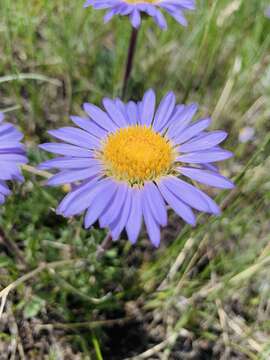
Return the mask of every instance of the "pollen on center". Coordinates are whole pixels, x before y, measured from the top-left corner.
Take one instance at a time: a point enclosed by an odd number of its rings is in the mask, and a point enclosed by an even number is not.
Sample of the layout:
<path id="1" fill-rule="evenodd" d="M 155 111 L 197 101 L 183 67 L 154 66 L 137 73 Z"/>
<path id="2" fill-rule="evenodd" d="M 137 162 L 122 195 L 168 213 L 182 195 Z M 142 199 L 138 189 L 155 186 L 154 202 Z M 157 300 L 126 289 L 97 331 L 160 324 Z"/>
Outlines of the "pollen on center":
<path id="1" fill-rule="evenodd" d="M 131 184 L 140 184 L 148 180 L 154 180 L 161 176 L 169 173 L 171 169 L 174 158 L 174 152 L 172 144 L 165 138 L 161 135 L 157 133 L 151 128 L 145 126 L 137 125 L 121 129 L 107 137 L 104 143 L 101 153 L 101 157 L 106 169 L 107 175 L 115 177 L 116 179 L 128 181 Z"/>

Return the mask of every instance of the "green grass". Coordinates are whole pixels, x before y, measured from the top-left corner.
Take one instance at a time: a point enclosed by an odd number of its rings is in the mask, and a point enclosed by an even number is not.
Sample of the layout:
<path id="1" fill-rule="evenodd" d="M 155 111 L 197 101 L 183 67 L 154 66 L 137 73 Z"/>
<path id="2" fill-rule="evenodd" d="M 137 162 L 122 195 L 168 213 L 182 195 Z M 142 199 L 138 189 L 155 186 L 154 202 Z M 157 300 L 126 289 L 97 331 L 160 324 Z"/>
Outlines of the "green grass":
<path id="1" fill-rule="evenodd" d="M 269 219 L 270 213 L 270 68 L 269 64 L 270 22 L 264 15 L 268 0 L 198 0 L 198 11 L 189 14 L 189 26 L 185 30 L 170 19 L 168 32 L 162 32 L 149 20 L 145 20 L 139 35 L 138 47 L 128 97 L 138 100 L 146 89 L 154 87 L 160 99 L 167 90 L 174 90 L 179 102 L 199 102 L 201 116 L 213 114 L 213 129 L 226 129 L 230 135 L 225 147 L 235 152 L 235 157 L 222 165 L 222 172 L 236 181 L 237 187 L 234 192 L 210 192 L 224 208 L 222 216 L 215 219 L 201 214 L 195 229 L 186 226 L 171 213 L 169 229 L 164 230 L 162 246 L 156 252 L 143 234 L 136 248 L 123 239 L 112 247 L 101 260 L 96 260 L 95 251 L 106 234 L 97 228 L 90 231 L 83 230 L 81 218 L 66 220 L 56 215 L 54 209 L 66 190 L 46 188 L 42 177 L 26 173 L 26 182 L 21 186 L 15 185 L 13 195 L 1 209 L 0 225 L 5 231 L 6 238 L 0 238 L 0 290 L 19 279 L 16 288 L 9 292 L 0 324 L 0 349 L 9 359 L 13 351 L 19 359 L 74 359 L 124 359 L 128 357 L 155 359 L 158 355 L 163 359 L 248 359 L 267 360 L 270 356 L 270 279 L 269 275 L 270 257 Z M 46 131 L 68 123 L 69 114 L 82 114 L 81 105 L 85 100 L 99 104 L 103 96 L 116 96 L 120 94 L 130 29 L 127 19 L 115 19 L 111 24 L 103 25 L 102 12 L 82 9 L 83 1 L 1 0 L 0 19 L 0 109 L 6 111 L 8 119 L 24 130 L 32 166 L 47 157 L 36 148 L 37 144 L 48 139 Z M 255 138 L 245 143 L 239 143 L 239 136 L 248 126 L 255 130 Z"/>

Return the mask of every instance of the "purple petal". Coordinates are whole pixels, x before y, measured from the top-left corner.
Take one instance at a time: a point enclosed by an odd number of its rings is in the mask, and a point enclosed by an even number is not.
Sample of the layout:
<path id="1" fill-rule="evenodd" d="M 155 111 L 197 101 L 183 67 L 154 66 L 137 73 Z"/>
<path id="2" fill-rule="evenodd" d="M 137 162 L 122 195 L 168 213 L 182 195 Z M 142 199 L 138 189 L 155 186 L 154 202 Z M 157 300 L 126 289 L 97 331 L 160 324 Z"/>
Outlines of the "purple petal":
<path id="1" fill-rule="evenodd" d="M 107 210 L 107 211 L 102 214 L 99 220 L 100 224 L 100 227 L 105 228 L 103 227 L 107 227 L 116 220 L 119 216 L 121 212 L 124 205 L 125 200 L 128 189 L 127 183 L 120 182 L 119 183 L 117 183 L 118 188 L 115 196 L 110 206 Z"/>
<path id="2" fill-rule="evenodd" d="M 8 133 L 13 130 L 15 129 L 13 125 L 8 123 L 3 123 L 5 124 L 0 125 L 0 136 L 4 135 L 4 134 Z M 1 124 L 1 120 L 0 122 Z"/>
<path id="3" fill-rule="evenodd" d="M 2 194 L 0 194 L 0 203 L 1 205 L 4 204 L 5 200 L 5 196 Z"/>
<path id="4" fill-rule="evenodd" d="M 139 235 L 141 229 L 142 223 L 142 209 L 141 190 L 137 188 L 132 188 L 131 204 L 131 208 L 129 217 L 126 224 L 126 229 L 128 236 L 129 239 L 132 244 L 135 244 Z"/>
<path id="5" fill-rule="evenodd" d="M 151 242 L 155 247 L 159 247 L 160 243 L 160 228 L 153 216 L 150 208 L 146 199 L 142 198 L 142 201 L 143 215 L 147 231 L 148 234 Z"/>
<path id="6" fill-rule="evenodd" d="M 179 9 L 177 12 L 177 9 L 171 5 L 160 4 L 159 6 L 166 10 L 178 23 L 185 27 L 188 25 L 187 21 L 183 14 Z"/>
<path id="7" fill-rule="evenodd" d="M 139 2 L 136 6 L 139 11 L 147 13 L 150 17 L 155 16 L 156 12 L 156 6 L 149 3 L 143 3 L 142 1 L 141 5 Z"/>
<path id="8" fill-rule="evenodd" d="M 144 189 L 143 193 L 146 200 L 151 211 L 153 216 L 158 224 L 159 224 L 163 227 L 167 225 L 167 215 L 166 206 L 164 201 L 157 187 L 152 183 L 154 182 L 146 182 L 144 185 Z"/>
<path id="9" fill-rule="evenodd" d="M 25 149 L 24 145 L 16 141 L 8 141 L 2 142 L 1 140 L 0 145 L 0 151 L 6 151 L 4 152 L 11 151 L 9 152 L 17 151 L 21 152 L 25 150 Z"/>
<path id="10" fill-rule="evenodd" d="M 98 107 L 94 105 L 89 103 L 85 103 L 83 106 L 84 110 L 89 116 L 92 120 L 96 122 L 99 126 L 110 132 L 114 132 L 117 128 L 117 126 L 115 124 L 105 112 Z"/>
<path id="11" fill-rule="evenodd" d="M 111 233 L 113 241 L 114 241 L 118 240 L 128 220 L 131 208 L 131 200 L 132 192 L 130 188 L 128 188 L 124 204 L 118 218 L 112 223 L 109 226 Z"/>
<path id="12" fill-rule="evenodd" d="M 101 168 L 96 166 L 93 167 L 81 170 L 74 170 L 74 169 L 66 171 L 61 172 L 56 175 L 53 176 L 48 180 L 47 185 L 50 186 L 55 186 L 63 184 L 67 184 L 75 182 L 84 180 L 94 176 L 100 173 L 101 172 Z"/>
<path id="13" fill-rule="evenodd" d="M 10 148 L 0 149 L 0 154 L 9 154 L 7 153 L 17 154 L 24 155 L 25 153 L 25 152 L 22 148 L 18 148 L 14 147 L 15 148 Z"/>
<path id="14" fill-rule="evenodd" d="M 183 130 L 181 133 L 177 133 L 173 138 L 173 141 L 177 144 L 181 144 L 187 141 L 193 137 L 197 135 L 204 130 L 210 125 L 212 119 L 208 118 L 199 121 Z"/>
<path id="15" fill-rule="evenodd" d="M 173 176 L 168 176 L 163 182 L 164 185 L 176 196 L 188 205 L 195 209 L 199 210 L 200 211 L 207 212 L 209 211 L 209 207 L 207 203 L 203 197 L 201 195 L 200 191 L 195 187 Z"/>
<path id="16" fill-rule="evenodd" d="M 75 157 L 79 157 L 88 158 L 93 157 L 93 153 L 91 150 L 72 145 L 59 143 L 45 143 L 38 146 L 42 149 L 49 152 L 61 155 L 65 155 Z"/>
<path id="17" fill-rule="evenodd" d="M 104 22 L 105 24 L 109 22 L 114 16 L 117 12 L 113 7 L 112 9 L 108 10 L 104 17 Z"/>
<path id="18" fill-rule="evenodd" d="M 174 123 L 178 122 L 179 119 L 181 114 L 182 114 L 185 107 L 184 105 L 176 105 L 172 114 L 170 118 L 167 122 L 166 126 L 163 128 L 167 131 L 173 125 L 171 124 L 177 125 Z"/>
<path id="19" fill-rule="evenodd" d="M 154 20 L 156 23 L 161 29 L 166 30 L 167 28 L 167 24 L 166 20 L 164 16 L 160 11 L 156 9 L 156 12 L 154 16 L 153 15 Z"/>
<path id="20" fill-rule="evenodd" d="M 126 106 L 124 102 L 119 98 L 117 98 L 114 100 L 116 107 L 117 105 L 117 107 L 122 113 L 125 119 L 126 122 L 127 115 L 126 110 Z"/>
<path id="21" fill-rule="evenodd" d="M 19 131 L 12 125 L 8 124 L 6 124 L 2 126 L 8 125 L 8 129 L 7 127 L 0 135 L 1 141 L 5 142 L 8 141 L 15 141 L 19 142 L 23 137 L 23 134 Z"/>
<path id="22" fill-rule="evenodd" d="M 173 92 L 169 92 L 162 100 L 156 112 L 156 113 L 153 124 L 153 128 L 157 131 L 161 131 L 164 127 L 171 116 L 175 107 L 175 96 Z"/>
<path id="23" fill-rule="evenodd" d="M 213 172 L 219 172 L 219 170 L 218 166 L 214 165 L 216 164 L 208 163 L 203 164 L 199 165 L 201 169 L 204 169 L 209 170 Z"/>
<path id="24" fill-rule="evenodd" d="M 175 5 L 184 10 L 195 10 L 196 6 L 195 5 L 195 0 L 162 0 L 162 3 Z"/>
<path id="25" fill-rule="evenodd" d="M 208 133 L 204 134 L 198 138 L 197 138 L 186 143 L 178 147 L 179 152 L 181 153 L 205 150 L 213 147 L 217 145 L 226 139 L 227 135 L 227 133 L 223 131 L 215 131 Z"/>
<path id="26" fill-rule="evenodd" d="M 127 126 L 128 124 L 120 109 L 115 104 L 111 99 L 105 98 L 103 100 L 104 109 L 105 108 L 107 112 L 110 116 L 114 123 L 120 128 Z"/>
<path id="27" fill-rule="evenodd" d="M 0 193 L 6 196 L 10 195 L 11 191 L 10 190 L 4 181 L 0 181 Z"/>
<path id="28" fill-rule="evenodd" d="M 71 204 L 77 201 L 77 198 L 80 202 L 80 198 L 83 198 L 84 194 L 87 192 L 91 191 L 94 187 L 98 180 L 98 178 L 96 177 L 79 186 L 74 190 L 72 191 L 66 196 L 64 198 L 59 205 L 56 211 L 57 214 L 61 214 L 64 215 L 66 210 L 67 210 L 70 205 Z"/>
<path id="29" fill-rule="evenodd" d="M 64 212 L 64 216 L 68 217 L 76 215 L 81 213 L 91 205 L 96 196 L 104 191 L 108 185 L 108 181 L 109 180 L 105 179 L 97 182 L 92 183 L 90 187 L 89 187 L 84 191 L 79 193 L 73 201 L 69 203 Z"/>
<path id="30" fill-rule="evenodd" d="M 104 137 L 108 134 L 106 130 L 105 130 L 94 122 L 92 121 L 88 118 L 83 118 L 76 116 L 72 116 L 70 117 L 73 122 L 74 123 L 82 129 L 86 131 L 99 139 L 105 138 Z"/>
<path id="31" fill-rule="evenodd" d="M 184 167 L 177 168 L 177 170 L 182 174 L 194 180 L 204 184 L 219 188 L 226 189 L 230 189 L 234 188 L 234 184 L 229 180 L 216 172 L 214 172 L 206 170 L 197 169 Z"/>
<path id="32" fill-rule="evenodd" d="M 131 101 L 127 103 L 126 108 L 127 115 L 129 124 L 134 125 L 138 123 L 139 123 L 139 117 L 138 108 L 135 102 Z"/>
<path id="33" fill-rule="evenodd" d="M 17 180 L 17 177 L 20 178 L 20 171 L 16 163 L 15 163 L 8 161 L 0 161 L 0 169 L 1 167 L 0 178 L 2 180 Z"/>
<path id="34" fill-rule="evenodd" d="M 134 9 L 130 15 L 130 20 L 133 27 L 137 29 L 137 27 L 138 29 L 141 23 L 141 17 L 139 11 L 136 9 Z"/>
<path id="35" fill-rule="evenodd" d="M 86 158 L 63 157 L 62 157 L 61 158 L 57 158 L 46 161 L 42 163 L 38 166 L 39 169 L 43 170 L 52 169 L 50 168 L 69 169 L 79 169 L 88 168 L 94 166 L 99 166 L 100 164 L 96 159 Z"/>
<path id="36" fill-rule="evenodd" d="M 196 219 L 190 207 L 183 202 L 176 196 L 166 187 L 164 183 L 164 179 L 160 179 L 162 180 L 158 182 L 158 187 L 166 201 L 169 205 L 184 221 L 193 226 L 197 225 L 196 224 Z"/>
<path id="37" fill-rule="evenodd" d="M 95 9 L 103 9 L 110 8 L 110 7 L 118 5 L 118 1 L 112 0 L 97 0 L 99 1 L 95 1 L 92 5 L 94 8 Z"/>
<path id="38" fill-rule="evenodd" d="M 16 174 L 14 173 L 12 180 L 14 180 L 18 182 L 23 182 L 25 180 L 19 169 L 18 168 L 18 172 Z"/>
<path id="39" fill-rule="evenodd" d="M 96 194 L 96 197 L 93 201 L 91 205 L 88 209 L 85 218 L 84 225 L 85 223 L 85 228 L 88 228 L 92 226 L 97 220 L 104 210 L 108 205 L 111 201 L 117 189 L 117 186 L 114 181 L 109 181 L 105 188 L 101 188 L 103 190 Z"/>
<path id="40" fill-rule="evenodd" d="M 197 164 L 210 163 L 225 160 L 231 158 L 233 155 L 233 153 L 229 151 L 225 150 L 215 149 L 217 150 L 208 150 L 197 152 L 188 153 L 184 155 L 179 156 L 176 160 L 180 162 L 193 163 L 199 163 Z"/>
<path id="41" fill-rule="evenodd" d="M 141 115 L 140 123 L 145 125 L 150 126 L 152 123 L 154 115 L 155 109 L 156 98 L 155 93 L 152 89 L 149 89 L 145 94 L 143 98 L 141 108 L 141 112 L 140 117 Z"/>
<path id="42" fill-rule="evenodd" d="M 93 149 L 100 147 L 100 141 L 96 138 L 88 133 L 86 131 L 71 127 L 65 127 L 56 130 L 52 130 L 48 131 L 49 134 L 56 138 L 68 143 L 79 146 L 84 148 Z"/>
<path id="43" fill-rule="evenodd" d="M 96 0 L 87 0 L 84 4 L 84 8 L 86 8 L 93 5 L 94 4 Z"/>
<path id="44" fill-rule="evenodd" d="M 176 110 L 169 123 L 169 128 L 167 134 L 168 138 L 172 138 L 180 134 L 187 126 L 192 120 L 193 117 L 196 113 L 198 109 L 198 105 L 196 104 L 192 104 L 187 106 L 181 105 L 176 106 Z"/>
<path id="45" fill-rule="evenodd" d="M 117 9 L 117 13 L 123 16 L 129 15 L 129 14 L 133 11 L 134 7 L 133 5 L 130 5 L 124 2 L 122 2 L 116 7 Z"/>
<path id="46" fill-rule="evenodd" d="M 26 164 L 28 161 L 27 157 L 21 154 L 7 153 L 5 154 L 0 154 L 0 161 L 14 162 L 15 163 Z"/>
<path id="47" fill-rule="evenodd" d="M 142 101 L 138 101 L 140 102 L 137 102 L 138 116 L 139 114 L 138 119 L 138 123 L 140 123 L 142 118 Z"/>
<path id="48" fill-rule="evenodd" d="M 219 207 L 207 194 L 202 191 L 198 189 L 199 192 L 203 199 L 207 202 L 208 206 L 208 210 L 207 212 L 211 214 L 218 215 L 216 216 L 220 215 L 221 211 Z"/>

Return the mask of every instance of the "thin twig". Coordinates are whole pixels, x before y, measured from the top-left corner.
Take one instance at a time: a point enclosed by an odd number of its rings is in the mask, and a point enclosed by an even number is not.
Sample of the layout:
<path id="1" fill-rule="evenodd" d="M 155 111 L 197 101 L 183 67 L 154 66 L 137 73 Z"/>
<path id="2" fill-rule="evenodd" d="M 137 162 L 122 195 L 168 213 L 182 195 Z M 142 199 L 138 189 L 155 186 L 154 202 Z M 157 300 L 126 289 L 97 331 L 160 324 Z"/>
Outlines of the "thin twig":
<path id="1" fill-rule="evenodd" d="M 190 237 L 186 242 L 182 250 L 177 257 L 174 263 L 171 267 L 166 277 L 158 288 L 158 291 L 163 290 L 165 289 L 169 282 L 173 280 L 178 271 L 184 262 L 187 256 L 192 248 L 194 244 L 194 238 L 192 237 Z"/>
<path id="2" fill-rule="evenodd" d="M 0 110 L 0 112 L 5 113 L 3 114 L 7 113 L 17 110 L 21 108 L 21 105 L 14 105 L 9 107 L 8 107 L 3 110 Z"/>
<path id="3" fill-rule="evenodd" d="M 227 315 L 223 308 L 220 298 L 219 298 L 215 300 L 216 304 L 216 305 L 218 313 L 220 324 L 222 331 L 222 335 L 225 348 L 224 354 L 222 354 L 222 360 L 228 360 L 230 357 L 231 352 L 230 345 L 230 340 L 227 327 Z"/>
<path id="4" fill-rule="evenodd" d="M 12 306 L 9 302 L 8 305 L 8 320 L 9 318 L 8 324 L 10 332 L 12 335 L 11 347 L 13 347 L 13 353 L 11 358 L 10 359 L 14 358 L 13 359 L 17 358 L 16 355 L 17 351 L 21 360 L 26 360 L 26 359 L 23 347 L 19 329 L 17 324 L 16 319 L 13 313 Z"/>
<path id="5" fill-rule="evenodd" d="M 20 250 L 16 244 L 16 243 L 9 239 L 9 238 L 6 234 L 2 228 L 0 228 L 0 244 L 2 244 L 6 247 L 7 251 L 9 254 L 14 256 L 15 255 L 18 260 L 23 266 L 23 267 L 27 267 L 27 263 L 24 258 L 21 251 Z"/>
<path id="6" fill-rule="evenodd" d="M 70 284 L 70 283 L 60 276 L 61 275 L 56 274 L 55 278 L 59 281 L 60 286 L 62 286 L 71 292 L 75 295 L 93 304 L 99 304 L 107 300 L 111 295 L 111 293 L 110 292 L 105 295 L 101 298 L 97 298 L 91 297 L 88 295 L 82 292 L 78 289 Z"/>
<path id="7" fill-rule="evenodd" d="M 29 73 L 22 73 L 20 74 L 8 75 L 0 77 L 0 83 L 8 82 L 13 81 L 32 80 L 40 81 L 43 82 L 47 82 L 53 85 L 60 87 L 62 86 L 62 82 L 60 80 L 56 79 L 50 78 L 41 74 Z"/>
<path id="8" fill-rule="evenodd" d="M 48 263 L 44 263 L 40 264 L 37 268 L 22 276 L 10 284 L 2 290 L 0 292 L 1 305 L 0 306 L 0 320 L 4 309 L 7 298 L 10 292 L 25 282 L 34 277 L 45 270 L 55 269 L 55 268 L 63 266 L 70 264 L 74 264 L 74 262 L 81 264 L 85 262 L 82 260 L 61 260 L 63 261 L 59 261 Z"/>
<path id="9" fill-rule="evenodd" d="M 183 274 L 176 287 L 176 291 L 180 291 L 184 283 L 185 279 L 187 275 L 195 264 L 198 258 L 201 251 L 205 244 L 208 240 L 209 238 L 207 233 L 203 238 L 201 242 L 199 244 L 197 249 L 192 257 Z"/>
<path id="10" fill-rule="evenodd" d="M 239 317 L 234 318 L 237 320 L 232 319 L 228 317 L 228 324 L 233 331 L 239 336 L 243 339 L 246 338 L 246 339 L 253 351 L 257 352 L 258 354 L 262 354 L 263 350 L 263 344 L 259 343 L 255 336 L 257 334 L 253 334 L 252 330 L 245 324 L 243 318 L 241 322 Z"/>
<path id="11" fill-rule="evenodd" d="M 84 263 L 86 261 L 81 259 L 79 260 L 65 260 L 48 263 L 44 263 L 40 264 L 37 268 L 22 276 L 10 284 L 1 291 L 0 292 L 0 298 L 1 302 L 0 307 L 0 320 L 2 315 L 6 302 L 9 293 L 21 284 L 25 282 L 34 277 L 45 270 L 51 270 L 61 266 L 67 265 L 71 263 L 77 262 L 79 265 Z M 108 248 L 110 247 L 112 242 L 112 238 L 109 233 L 105 238 L 102 243 L 98 248 L 96 254 L 97 259 L 100 259 Z"/>
<path id="12" fill-rule="evenodd" d="M 39 170 L 32 166 L 26 164 L 22 165 L 22 167 L 23 170 L 35 175 L 37 175 L 41 177 L 43 177 L 47 179 L 50 179 L 48 178 L 52 177 L 52 173 L 51 175 L 49 172 L 41 170 Z"/>
<path id="13" fill-rule="evenodd" d="M 190 336 L 190 332 L 184 328 L 179 328 L 181 329 L 175 329 L 165 340 L 140 354 L 130 358 L 126 358 L 125 360 L 139 360 L 151 358 L 152 359 L 156 354 L 160 355 L 161 351 L 165 349 L 165 348 L 169 346 L 169 347 L 173 346 L 179 337 L 181 336 L 185 337 Z"/>
<path id="14" fill-rule="evenodd" d="M 142 353 L 134 357 L 124 359 L 127 360 L 140 360 L 150 358 L 157 354 L 161 354 L 159 353 L 168 346 L 175 343 L 175 342 L 180 334 L 178 333 L 172 333 L 169 337 L 160 343 Z"/>
<path id="15" fill-rule="evenodd" d="M 131 320 L 133 319 L 129 317 L 124 318 L 115 319 L 107 320 L 101 320 L 84 322 L 64 323 L 59 323 L 59 322 L 47 324 L 37 324 L 36 327 L 37 331 L 43 330 L 62 329 L 77 329 L 84 328 L 93 329 L 99 327 L 111 327 L 117 325 L 122 325 L 126 323 Z"/>
<path id="16" fill-rule="evenodd" d="M 105 254 L 106 250 L 108 250 L 112 244 L 112 238 L 110 233 L 108 233 L 101 244 L 101 245 L 98 246 L 96 253 L 96 257 L 98 260 Z"/>
<path id="17" fill-rule="evenodd" d="M 223 310 L 223 305 L 221 299 L 222 298 L 217 298 L 215 301 L 218 314 L 219 318 L 220 325 L 222 332 L 222 336 L 225 349 L 225 350 L 222 355 L 221 360 L 229 360 L 231 352 L 230 343 L 229 333 L 228 330 L 228 322 L 227 315 L 224 309 Z M 216 280 L 217 277 L 215 272 L 211 272 L 211 281 L 213 284 L 217 281 Z"/>
<path id="18" fill-rule="evenodd" d="M 264 267 L 269 264 L 270 264 L 270 255 L 262 260 L 252 265 L 248 268 L 237 274 L 227 281 L 221 282 L 216 284 L 212 286 L 206 286 L 202 288 L 199 292 L 195 294 L 194 299 L 197 298 L 206 297 L 214 293 L 223 289 L 226 285 L 231 286 L 236 286 L 239 284 L 243 283 L 246 279 L 250 279 L 253 276 Z"/>

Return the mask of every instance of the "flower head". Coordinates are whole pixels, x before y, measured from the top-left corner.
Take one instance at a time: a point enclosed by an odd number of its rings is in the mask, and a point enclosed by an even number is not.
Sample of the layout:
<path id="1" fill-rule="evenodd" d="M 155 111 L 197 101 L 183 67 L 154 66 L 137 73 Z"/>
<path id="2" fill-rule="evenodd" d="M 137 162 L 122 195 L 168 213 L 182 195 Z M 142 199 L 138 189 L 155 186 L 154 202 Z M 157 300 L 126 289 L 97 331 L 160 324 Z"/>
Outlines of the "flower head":
<path id="1" fill-rule="evenodd" d="M 0 178 L 0 204 L 3 204 L 5 201 L 5 197 L 11 193 L 6 183 L 9 180 L 22 181 L 23 179 L 20 168 L 20 165 L 27 162 L 25 154 L 24 146 L 19 142 L 23 137 L 22 133 L 17 130 L 12 124 L 7 123 L 3 123 L 4 115 L 0 112 L 0 165 L 1 169 Z"/>
<path id="2" fill-rule="evenodd" d="M 138 28 L 141 23 L 141 13 L 144 13 L 152 17 L 158 26 L 163 29 L 167 29 L 167 23 L 165 18 L 159 8 L 165 10 L 170 15 L 179 23 L 184 26 L 186 26 L 187 22 L 184 16 L 184 11 L 189 10 L 195 10 L 195 0 L 87 0 L 84 6 L 87 7 L 92 6 L 96 9 L 108 9 L 104 19 L 105 23 L 111 20 L 114 15 L 129 16 L 132 26 Z"/>
<path id="3" fill-rule="evenodd" d="M 214 163 L 231 157 L 232 153 L 223 149 L 218 146 L 228 135 L 222 131 L 206 132 L 211 120 L 207 118 L 194 122 L 191 121 L 197 110 L 197 105 L 176 105 L 174 92 L 170 92 L 163 98 L 156 110 L 155 92 L 149 89 L 139 103 L 131 101 L 126 104 L 119 99 L 111 100 L 106 97 L 103 101 L 105 111 L 92 104 L 84 103 L 84 109 L 87 114 L 84 118 L 72 116 L 71 120 L 80 128 L 66 127 L 48 132 L 54 137 L 63 142 L 40 144 L 42 149 L 63 156 L 43 162 L 40 166 L 43 170 L 53 168 L 61 170 L 50 179 L 48 184 L 53 186 L 70 183 L 76 186 L 63 200 L 57 210 L 58 214 L 69 217 L 86 211 L 84 227 L 88 228 L 98 220 L 101 227 L 108 228 L 114 240 L 118 239 L 125 228 L 131 242 L 136 243 L 143 220 L 152 243 L 157 247 L 160 242 L 160 228 L 167 225 L 167 204 L 186 222 L 194 226 L 196 221 L 193 209 L 217 215 L 220 211 L 216 203 L 203 191 L 186 181 L 189 180 L 219 188 L 228 189 L 233 187 L 232 182 L 220 175 Z"/>

